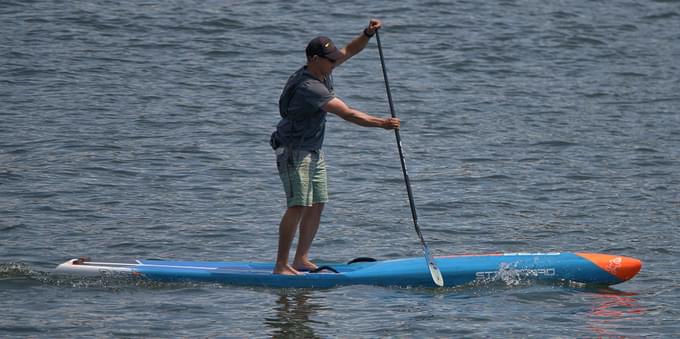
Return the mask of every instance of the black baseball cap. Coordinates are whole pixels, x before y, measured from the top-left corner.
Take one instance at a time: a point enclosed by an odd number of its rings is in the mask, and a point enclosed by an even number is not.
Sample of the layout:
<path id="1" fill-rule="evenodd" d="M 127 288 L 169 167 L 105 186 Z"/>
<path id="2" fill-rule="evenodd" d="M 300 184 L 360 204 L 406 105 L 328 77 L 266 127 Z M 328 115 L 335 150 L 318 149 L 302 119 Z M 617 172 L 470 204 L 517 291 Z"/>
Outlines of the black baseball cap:
<path id="1" fill-rule="evenodd" d="M 329 59 L 333 61 L 339 60 L 344 54 L 338 50 L 333 43 L 328 37 L 320 36 L 311 40 L 308 44 L 306 48 L 306 53 L 307 57 L 311 57 L 315 55 Z"/>

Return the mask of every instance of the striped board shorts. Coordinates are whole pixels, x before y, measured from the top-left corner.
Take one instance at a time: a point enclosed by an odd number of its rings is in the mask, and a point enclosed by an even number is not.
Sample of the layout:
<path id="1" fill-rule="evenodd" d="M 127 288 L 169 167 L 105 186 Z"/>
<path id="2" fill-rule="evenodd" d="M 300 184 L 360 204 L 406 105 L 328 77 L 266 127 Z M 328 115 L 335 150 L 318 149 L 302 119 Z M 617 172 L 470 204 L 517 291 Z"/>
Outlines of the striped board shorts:
<path id="1" fill-rule="evenodd" d="M 328 201 L 327 178 L 325 160 L 324 154 L 322 150 L 313 151 L 288 149 L 284 147 L 276 148 L 277 160 L 277 168 L 285 191 L 288 207 L 299 206 L 311 206 L 318 203 L 325 203 Z"/>

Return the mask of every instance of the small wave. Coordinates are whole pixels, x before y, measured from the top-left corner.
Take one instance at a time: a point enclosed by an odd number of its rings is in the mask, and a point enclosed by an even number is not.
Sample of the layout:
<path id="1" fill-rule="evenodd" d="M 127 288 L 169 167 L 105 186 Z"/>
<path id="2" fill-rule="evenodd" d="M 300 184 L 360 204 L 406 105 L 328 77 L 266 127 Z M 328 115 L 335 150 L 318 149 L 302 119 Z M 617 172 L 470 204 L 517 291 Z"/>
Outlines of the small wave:
<path id="1" fill-rule="evenodd" d="M 598 91 L 597 92 L 587 93 L 582 94 L 587 98 L 596 98 L 607 97 L 611 95 L 612 94 L 604 92 Z"/>
<path id="2" fill-rule="evenodd" d="M 624 77 L 647 77 L 647 74 L 640 73 L 636 72 L 628 71 L 626 72 L 617 72 L 613 73 L 617 76 Z"/>
<path id="3" fill-rule="evenodd" d="M 122 276 L 108 276 L 86 277 L 63 275 L 56 275 L 49 271 L 36 270 L 31 265 L 21 262 L 8 262 L 6 263 L 0 263 L 0 284 L 7 280 L 22 281 L 22 285 L 39 284 L 60 287 L 89 289 L 89 288 L 114 290 L 114 291 L 132 288 L 157 289 L 209 288 L 221 288 L 225 286 L 217 283 L 204 282 L 182 281 L 155 281 L 141 278 Z"/>
<path id="4" fill-rule="evenodd" d="M 660 20 L 672 18 L 679 16 L 680 16 L 677 12 L 673 11 L 669 12 L 668 12 L 650 15 L 644 16 L 643 19 L 648 20 Z"/>
<path id="5" fill-rule="evenodd" d="M 548 141 L 544 141 L 531 144 L 531 146 L 539 146 L 558 147 L 567 147 L 576 146 L 579 144 L 570 142 L 557 140 L 550 140 Z"/>
<path id="6" fill-rule="evenodd" d="M 210 20 L 202 22 L 199 24 L 206 26 L 214 27 L 222 29 L 235 28 L 241 28 L 245 26 L 244 23 L 238 20 L 227 18 L 220 18 L 218 19 Z"/>
<path id="7" fill-rule="evenodd" d="M 566 46 L 569 47 L 574 47 L 586 45 L 597 45 L 595 46 L 608 45 L 605 41 L 590 37 L 578 36 L 574 36 L 568 39 L 567 38 Z"/>
<path id="8" fill-rule="evenodd" d="M 237 57 L 243 54 L 239 51 L 227 50 L 211 50 L 211 51 L 204 52 L 206 56 L 214 58 L 230 58 Z"/>
<path id="9" fill-rule="evenodd" d="M 504 175 L 500 174 L 492 174 L 494 175 L 480 176 L 474 176 L 460 177 L 453 179 L 460 182 L 476 182 L 483 181 L 481 182 L 492 180 L 507 180 L 512 178 L 509 176 Z"/>
<path id="10" fill-rule="evenodd" d="M 585 181 L 592 180 L 600 178 L 601 177 L 596 176 L 581 174 L 571 174 L 573 175 L 568 175 L 564 176 L 564 178 L 576 181 Z"/>
<path id="11" fill-rule="evenodd" d="M 577 18 L 580 16 L 579 15 L 575 13 L 567 12 L 561 10 L 550 13 L 550 15 L 556 18 L 560 19 L 571 18 Z"/>
<path id="12" fill-rule="evenodd" d="M 478 163 L 487 162 L 493 162 L 497 160 L 490 158 L 479 157 L 477 158 L 462 158 L 461 161 L 464 162 Z"/>
<path id="13" fill-rule="evenodd" d="M 19 262 L 11 262 L 7 263 L 0 263 L 0 279 L 13 278 L 28 277 L 32 277 L 35 273 L 28 264 L 23 263 Z"/>
<path id="14" fill-rule="evenodd" d="M 217 283 L 185 281 L 168 281 L 170 282 L 150 280 L 142 278 L 114 276 L 80 277 L 55 275 L 49 273 L 39 279 L 43 284 L 50 285 L 57 287 L 63 287 L 81 289 L 106 289 L 114 291 L 118 291 L 127 290 L 132 288 L 151 289 L 173 289 L 196 288 L 221 288 L 225 286 Z"/>
<path id="15" fill-rule="evenodd" d="M 24 176 L 20 173 L 15 172 L 10 169 L 6 169 L 4 170 L 0 170 L 0 179 L 4 179 L 6 181 L 4 182 L 24 180 Z"/>
<path id="16" fill-rule="evenodd" d="M 635 151 L 642 153 L 659 153 L 659 151 L 653 148 L 645 147 L 635 147 L 634 150 Z"/>
<path id="17" fill-rule="evenodd" d="M 24 223 L 15 223 L 17 224 L 13 224 L 5 226 L 0 227 L 0 232 L 6 232 L 12 230 L 21 228 L 27 225 L 23 224 Z M 7 221 L 6 219 L 5 221 Z"/>

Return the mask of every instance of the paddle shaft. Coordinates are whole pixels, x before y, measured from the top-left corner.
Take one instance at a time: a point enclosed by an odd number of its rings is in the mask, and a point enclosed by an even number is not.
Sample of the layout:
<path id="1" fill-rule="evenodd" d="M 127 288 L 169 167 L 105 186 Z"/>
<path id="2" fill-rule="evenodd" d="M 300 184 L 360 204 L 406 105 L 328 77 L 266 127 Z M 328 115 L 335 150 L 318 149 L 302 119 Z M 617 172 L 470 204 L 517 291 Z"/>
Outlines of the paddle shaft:
<path id="1" fill-rule="evenodd" d="M 422 234 L 418 223 L 418 219 L 409 176 L 406 165 L 399 129 L 394 129 L 400 158 L 401 166 L 404 177 L 415 230 L 420 240 L 423 249 L 423 253 L 433 280 L 436 285 L 440 286 L 444 286 L 444 283 L 442 275 L 436 263 Z M 375 32 L 383 73 L 388 99 L 391 116 L 396 119 L 396 117 L 388 79 L 384 58 L 378 30 L 375 31 Z"/>
<path id="2" fill-rule="evenodd" d="M 413 220 L 416 232 L 420 239 L 422 244 L 426 246 L 425 241 L 420 230 L 418 223 L 418 218 L 409 176 L 406 165 L 399 129 L 394 130 L 398 148 L 402 170 L 404 178 L 411 210 Z M 389 84 L 382 48 L 378 31 L 375 31 L 376 37 L 383 73 L 387 94 L 391 117 L 396 118 L 393 101 Z"/>

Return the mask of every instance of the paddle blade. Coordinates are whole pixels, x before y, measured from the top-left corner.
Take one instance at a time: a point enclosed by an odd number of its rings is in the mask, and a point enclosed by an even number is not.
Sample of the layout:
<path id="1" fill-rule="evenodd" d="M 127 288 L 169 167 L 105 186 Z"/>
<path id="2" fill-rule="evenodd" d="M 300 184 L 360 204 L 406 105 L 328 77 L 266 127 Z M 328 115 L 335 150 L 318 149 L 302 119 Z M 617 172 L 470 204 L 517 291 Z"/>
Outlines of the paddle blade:
<path id="1" fill-rule="evenodd" d="M 428 266 L 430 273 L 435 284 L 440 287 L 444 287 L 444 282 L 443 277 L 436 263 L 427 246 L 428 245 L 424 245 L 423 250 Z"/>

